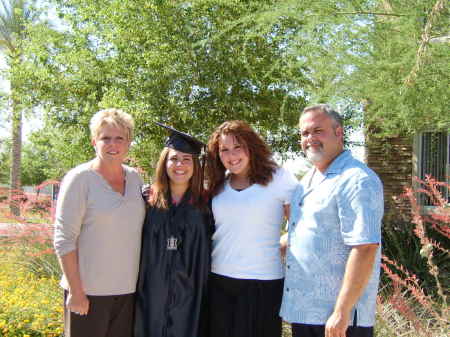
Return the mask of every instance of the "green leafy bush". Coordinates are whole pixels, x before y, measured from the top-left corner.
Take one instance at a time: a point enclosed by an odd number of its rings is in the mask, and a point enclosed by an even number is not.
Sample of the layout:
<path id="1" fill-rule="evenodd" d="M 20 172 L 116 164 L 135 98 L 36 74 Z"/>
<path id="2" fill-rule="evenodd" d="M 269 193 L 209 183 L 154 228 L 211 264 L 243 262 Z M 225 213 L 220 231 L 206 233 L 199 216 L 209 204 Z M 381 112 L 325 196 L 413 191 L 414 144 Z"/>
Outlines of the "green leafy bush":
<path id="1" fill-rule="evenodd" d="M 62 336 L 63 327 L 62 324 L 62 313 L 63 309 L 62 298 L 62 292 L 58 284 L 58 278 L 54 276 L 49 277 L 39 273 L 32 273 L 28 267 L 21 262 L 28 257 L 23 255 L 23 251 L 20 247 L 4 242 L 4 239 L 0 239 L 0 263 L 2 267 L 0 270 L 0 336 L 7 337 L 27 336 L 40 337 L 51 337 Z"/>

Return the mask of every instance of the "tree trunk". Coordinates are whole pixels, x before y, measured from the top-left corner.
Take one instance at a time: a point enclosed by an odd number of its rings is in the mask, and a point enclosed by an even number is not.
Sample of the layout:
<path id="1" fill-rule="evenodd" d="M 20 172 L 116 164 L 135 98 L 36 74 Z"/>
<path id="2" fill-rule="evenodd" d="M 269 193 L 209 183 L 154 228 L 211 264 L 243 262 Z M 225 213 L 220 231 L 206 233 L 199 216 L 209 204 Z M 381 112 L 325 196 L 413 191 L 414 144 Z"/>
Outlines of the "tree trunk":
<path id="1" fill-rule="evenodd" d="M 11 158 L 10 181 L 10 209 L 11 213 L 15 216 L 20 216 L 20 205 L 23 195 L 21 183 L 21 159 L 22 137 L 22 112 L 19 106 L 13 98 L 12 111 L 12 139 Z"/>

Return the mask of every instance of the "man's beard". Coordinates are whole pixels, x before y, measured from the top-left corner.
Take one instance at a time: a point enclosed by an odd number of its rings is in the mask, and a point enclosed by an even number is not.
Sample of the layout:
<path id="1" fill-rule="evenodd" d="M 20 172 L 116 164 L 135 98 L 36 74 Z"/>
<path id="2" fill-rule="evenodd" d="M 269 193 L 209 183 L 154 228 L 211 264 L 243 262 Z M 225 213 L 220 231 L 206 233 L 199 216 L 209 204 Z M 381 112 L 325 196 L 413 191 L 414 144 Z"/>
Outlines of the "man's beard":
<path id="1" fill-rule="evenodd" d="M 305 153 L 308 160 L 312 162 L 313 163 L 320 162 L 324 157 L 323 147 L 321 147 L 313 150 L 310 148 L 306 149 Z"/>

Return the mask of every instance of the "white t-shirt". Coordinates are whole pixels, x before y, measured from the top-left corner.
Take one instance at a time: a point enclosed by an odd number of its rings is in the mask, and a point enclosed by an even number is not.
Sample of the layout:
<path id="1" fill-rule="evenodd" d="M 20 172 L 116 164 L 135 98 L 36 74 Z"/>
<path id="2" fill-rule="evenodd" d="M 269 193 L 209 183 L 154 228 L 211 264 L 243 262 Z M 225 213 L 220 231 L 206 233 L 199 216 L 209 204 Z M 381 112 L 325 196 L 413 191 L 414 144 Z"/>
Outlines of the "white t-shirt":
<path id="1" fill-rule="evenodd" d="M 212 199 L 212 206 L 216 229 L 212 238 L 213 242 L 212 259 L 212 272 L 217 274 L 240 279 L 249 279 L 270 280 L 284 278 L 281 262 L 279 247 L 280 231 L 283 220 L 283 205 L 289 204 L 292 194 L 298 183 L 297 179 L 288 171 L 282 168 L 278 168 L 273 177 L 272 181 L 266 186 L 254 184 L 241 191 L 234 190 L 230 185 L 229 180 L 225 181 L 224 190 Z"/>

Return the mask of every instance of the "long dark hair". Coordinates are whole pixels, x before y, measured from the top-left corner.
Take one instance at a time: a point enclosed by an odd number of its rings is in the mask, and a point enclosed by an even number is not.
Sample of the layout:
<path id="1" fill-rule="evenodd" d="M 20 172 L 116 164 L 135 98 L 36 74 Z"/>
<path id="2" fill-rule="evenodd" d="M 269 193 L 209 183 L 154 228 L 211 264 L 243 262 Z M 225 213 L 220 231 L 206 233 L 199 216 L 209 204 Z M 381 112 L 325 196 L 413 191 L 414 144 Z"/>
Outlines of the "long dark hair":
<path id="1" fill-rule="evenodd" d="M 165 147 L 162 151 L 158 160 L 153 181 L 152 190 L 152 194 L 149 200 L 149 204 L 154 207 L 162 209 L 168 209 L 170 204 L 170 179 L 167 173 L 166 165 L 170 148 Z M 202 170 L 198 156 L 193 155 L 193 174 L 190 180 L 188 189 L 185 193 L 190 192 L 190 198 L 189 202 L 195 206 L 201 208 L 204 206 L 203 177 Z"/>
<path id="2" fill-rule="evenodd" d="M 265 186 L 271 181 L 278 166 L 272 157 L 272 153 L 268 146 L 258 133 L 256 133 L 250 125 L 243 121 L 239 120 L 233 120 L 231 121 L 226 121 L 217 128 L 210 137 L 208 142 L 207 161 L 206 171 L 208 190 L 210 197 L 217 195 L 223 188 L 226 177 L 226 170 L 220 159 L 219 152 L 219 143 L 221 135 L 233 135 L 239 143 L 242 146 L 248 151 L 250 168 L 248 172 L 248 177 L 251 184 L 257 183 Z"/>

